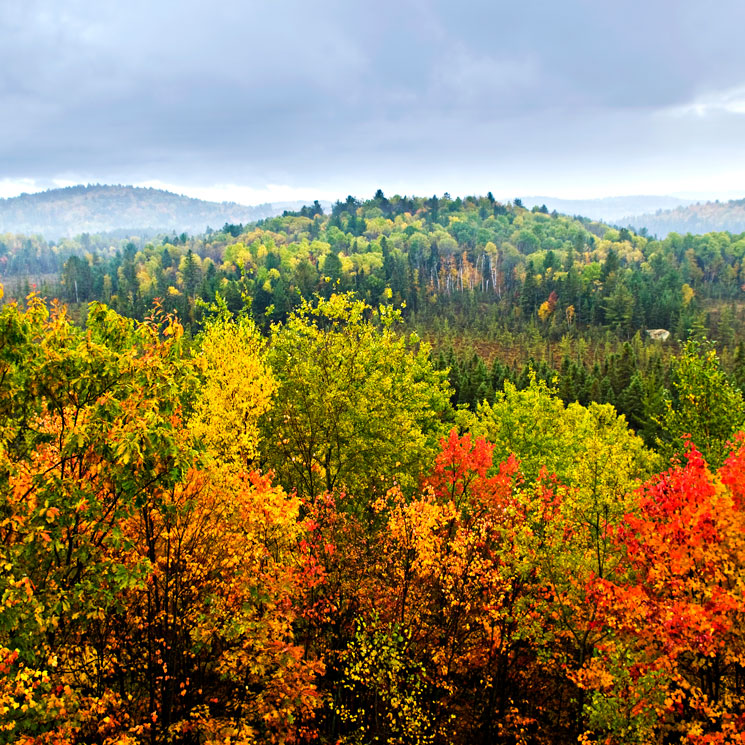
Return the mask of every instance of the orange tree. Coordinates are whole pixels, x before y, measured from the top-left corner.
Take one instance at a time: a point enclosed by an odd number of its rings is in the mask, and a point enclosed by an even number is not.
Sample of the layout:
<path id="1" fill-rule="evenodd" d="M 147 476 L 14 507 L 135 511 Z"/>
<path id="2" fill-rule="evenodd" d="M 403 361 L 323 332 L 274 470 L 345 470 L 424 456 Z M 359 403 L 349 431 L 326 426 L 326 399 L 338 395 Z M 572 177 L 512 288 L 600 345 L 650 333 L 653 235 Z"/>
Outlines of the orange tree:
<path id="1" fill-rule="evenodd" d="M 136 566 L 143 553 L 149 561 L 148 581 L 131 586 L 124 594 L 126 611 L 113 620 L 120 627 L 111 640 L 109 674 L 111 686 L 123 685 L 132 694 L 112 717 L 112 730 L 149 741 L 212 741 L 292 743 L 306 737 L 317 699 L 314 680 L 322 665 L 306 661 L 303 648 L 295 643 L 293 625 L 298 613 L 296 602 L 305 576 L 292 555 L 304 529 L 298 518 L 299 501 L 272 486 L 267 476 L 213 469 L 190 472 L 181 482 L 159 494 L 126 522 L 123 529 L 131 539 L 131 548 L 119 557 L 124 566 Z"/>
<path id="2" fill-rule="evenodd" d="M 122 590 L 143 579 L 148 569 L 145 560 L 126 567 L 112 557 L 112 548 L 127 546 L 121 523 L 149 500 L 153 491 L 177 482 L 190 457 L 180 427 L 183 402 L 189 398 L 193 377 L 182 356 L 180 327 L 170 318 L 160 315 L 145 324 L 135 324 L 98 305 L 91 307 L 85 330 L 73 327 L 60 305 L 49 307 L 38 297 L 30 297 L 26 311 L 11 303 L 0 312 L 0 536 L 0 645 L 5 667 L 0 736 L 13 740 L 21 735 L 56 736 L 63 740 L 101 716 L 113 695 L 104 685 L 105 638 L 110 617 L 120 606 Z"/>
<path id="3" fill-rule="evenodd" d="M 604 628 L 606 637 L 577 679 L 593 693 L 590 709 L 590 724 L 599 741 L 610 743 L 652 743 L 675 742 L 706 743 L 740 743 L 745 729 L 745 509 L 742 485 L 745 481 L 745 449 L 741 441 L 719 471 L 712 474 L 700 453 L 690 445 L 684 462 L 648 483 L 638 494 L 638 510 L 626 516 L 623 524 L 613 533 L 614 540 L 626 553 L 625 574 L 614 581 L 596 579 L 589 590 L 599 599 L 601 611 L 596 623 Z"/>
<path id="4" fill-rule="evenodd" d="M 397 486 L 374 503 L 379 529 L 371 533 L 349 511 L 334 509 L 335 499 L 318 499 L 310 510 L 317 527 L 309 535 L 309 548 L 318 564 L 318 581 L 313 590 L 314 629 L 310 643 L 324 647 L 330 666 L 323 684 L 330 695 L 331 709 L 326 715 L 327 733 L 343 742 L 433 743 L 438 742 L 515 742 L 536 735 L 543 701 L 547 696 L 539 651 L 552 633 L 536 614 L 537 603 L 547 601 L 547 589 L 536 569 L 535 553 L 542 539 L 530 523 L 545 523 L 555 511 L 556 495 L 548 488 L 521 494 L 517 464 L 512 459 L 491 476 L 492 447 L 484 441 L 453 433 L 443 442 L 433 470 L 416 496 L 408 500 Z"/>
<path id="5" fill-rule="evenodd" d="M 306 737 L 316 701 L 314 679 L 321 664 L 305 662 L 304 650 L 294 642 L 295 601 L 308 573 L 294 553 L 304 531 L 297 500 L 271 485 L 266 477 L 241 472 L 240 459 L 228 452 L 222 460 L 203 404 L 214 390 L 213 358 L 188 353 L 178 322 L 159 313 L 145 323 L 132 323 L 100 305 L 91 306 L 85 329 L 73 327 L 62 308 L 31 297 L 26 311 L 9 304 L 0 316 L 0 742 L 105 742 L 109 743 L 220 742 L 295 742 Z M 218 341 L 239 339 L 241 349 L 251 348 L 251 338 L 224 323 Z M 250 427 L 242 409 L 224 412 Z M 260 403 L 265 400 L 266 385 L 258 385 Z"/>

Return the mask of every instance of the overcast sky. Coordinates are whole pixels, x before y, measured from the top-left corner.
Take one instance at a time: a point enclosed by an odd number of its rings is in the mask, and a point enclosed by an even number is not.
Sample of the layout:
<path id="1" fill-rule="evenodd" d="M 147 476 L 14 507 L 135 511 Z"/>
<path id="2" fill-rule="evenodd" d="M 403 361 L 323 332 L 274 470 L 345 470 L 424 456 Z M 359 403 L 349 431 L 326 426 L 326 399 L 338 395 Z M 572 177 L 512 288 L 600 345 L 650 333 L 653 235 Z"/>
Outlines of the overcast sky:
<path id="1" fill-rule="evenodd" d="M 379 185 L 388 193 L 492 193 L 501 198 L 534 194 L 571 197 L 672 193 L 714 197 L 745 196 L 745 4 L 740 0 L 620 0 L 479 1 L 395 0 L 370 3 L 315 0 L 0 0 L 0 197 L 71 183 L 126 183 L 161 186 L 192 195 L 245 202 L 371 195 Z"/>

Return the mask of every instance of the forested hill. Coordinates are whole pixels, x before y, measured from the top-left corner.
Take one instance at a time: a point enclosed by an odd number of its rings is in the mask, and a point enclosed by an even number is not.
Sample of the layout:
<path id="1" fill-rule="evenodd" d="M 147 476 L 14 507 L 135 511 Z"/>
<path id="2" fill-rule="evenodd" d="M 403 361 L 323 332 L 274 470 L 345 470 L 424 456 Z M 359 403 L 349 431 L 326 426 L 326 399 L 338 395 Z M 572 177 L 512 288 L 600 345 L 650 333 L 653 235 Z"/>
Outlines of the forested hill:
<path id="1" fill-rule="evenodd" d="M 687 233 L 700 234 L 724 231 L 739 233 L 745 231 L 745 199 L 697 203 L 665 210 L 659 210 L 652 214 L 645 214 L 625 217 L 618 221 L 619 224 L 630 226 L 638 230 L 645 229 L 649 235 L 656 235 L 662 238 L 673 232 L 683 234 Z"/>
<path id="2" fill-rule="evenodd" d="M 268 203 L 255 206 L 246 206 L 231 202 L 211 202 L 179 195 L 164 190 L 129 186 L 96 184 L 55 189 L 0 200 L 0 232 L 39 234 L 53 240 L 82 233 L 97 233 L 121 230 L 138 231 L 173 231 L 204 232 L 208 226 L 218 228 L 226 223 L 245 223 L 280 213 L 290 205 Z"/>
<path id="3" fill-rule="evenodd" d="M 100 299 L 125 315 L 144 319 L 156 298 L 196 329 L 201 323 L 204 302 L 211 303 L 219 293 L 233 313 L 250 303 L 253 315 L 261 324 L 282 320 L 305 298 L 350 290 L 374 305 L 381 302 L 405 303 L 407 317 L 416 318 L 441 338 L 445 322 L 468 333 L 491 338 L 500 329 L 510 333 L 529 332 L 558 341 L 562 336 L 599 328 L 629 339 L 637 330 L 665 328 L 677 339 L 685 339 L 692 328 L 707 329 L 713 338 L 731 341 L 732 332 L 742 328 L 739 315 L 745 281 L 745 234 L 669 235 L 661 241 L 599 223 L 526 208 L 519 203 L 501 203 L 490 196 L 469 198 L 385 196 L 381 193 L 364 202 L 350 196 L 325 215 L 319 204 L 249 225 L 229 224 L 208 235 L 170 234 L 150 242 L 138 239 L 110 242 L 88 235 L 51 245 L 35 238 L 0 234 L 0 273 L 8 294 L 22 296 L 24 277 L 36 282 L 56 274 L 55 284 L 39 287 L 43 294 L 76 305 Z"/>

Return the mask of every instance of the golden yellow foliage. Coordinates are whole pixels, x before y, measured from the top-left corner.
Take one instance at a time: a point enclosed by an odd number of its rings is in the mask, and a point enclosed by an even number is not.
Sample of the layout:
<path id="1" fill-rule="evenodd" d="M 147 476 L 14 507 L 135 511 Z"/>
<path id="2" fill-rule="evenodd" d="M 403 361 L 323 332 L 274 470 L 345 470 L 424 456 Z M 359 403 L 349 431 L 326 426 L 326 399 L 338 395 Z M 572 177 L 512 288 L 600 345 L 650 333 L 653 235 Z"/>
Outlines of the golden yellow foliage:
<path id="1" fill-rule="evenodd" d="M 688 284 L 684 283 L 681 288 L 683 306 L 686 307 L 690 304 L 696 294 L 692 287 Z"/>
<path id="2" fill-rule="evenodd" d="M 549 303 L 546 301 L 541 304 L 538 313 L 539 317 L 542 321 L 546 321 L 553 311 Z"/>
<path id="3" fill-rule="evenodd" d="M 209 325 L 202 339 L 201 360 L 204 373 L 204 383 L 189 426 L 194 436 L 201 439 L 211 457 L 227 464 L 243 466 L 255 457 L 259 441 L 257 420 L 268 409 L 276 384 L 264 360 L 264 345 L 253 323 L 246 318 L 235 322 L 222 317 Z"/>

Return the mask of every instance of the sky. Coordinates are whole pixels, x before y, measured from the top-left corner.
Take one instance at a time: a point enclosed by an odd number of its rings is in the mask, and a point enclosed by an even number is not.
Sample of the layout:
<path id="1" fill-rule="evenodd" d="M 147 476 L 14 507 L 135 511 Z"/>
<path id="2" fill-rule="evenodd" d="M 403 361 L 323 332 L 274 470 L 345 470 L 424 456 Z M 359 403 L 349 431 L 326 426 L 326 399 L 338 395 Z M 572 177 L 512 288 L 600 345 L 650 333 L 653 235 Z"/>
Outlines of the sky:
<path id="1" fill-rule="evenodd" d="M 637 194 L 673 194 L 698 198 L 745 198 L 745 2 L 734 0 L 705 4 L 698 0 L 564 0 L 560 1 L 382 0 L 372 3 L 297 0 L 0 0 L 0 197 L 79 183 L 118 183 L 160 187 L 202 198 L 245 203 L 370 196 L 379 187 L 387 194 L 483 194 L 490 190 L 499 198 L 530 195 L 582 198 Z"/>

